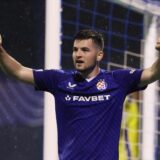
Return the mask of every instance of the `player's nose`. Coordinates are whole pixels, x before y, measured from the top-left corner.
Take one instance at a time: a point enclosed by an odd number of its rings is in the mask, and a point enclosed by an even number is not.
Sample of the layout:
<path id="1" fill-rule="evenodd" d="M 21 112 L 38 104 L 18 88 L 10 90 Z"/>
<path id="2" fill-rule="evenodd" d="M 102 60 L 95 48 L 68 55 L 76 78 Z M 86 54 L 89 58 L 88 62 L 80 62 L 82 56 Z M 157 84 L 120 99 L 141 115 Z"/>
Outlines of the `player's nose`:
<path id="1" fill-rule="evenodd" d="M 78 50 L 75 55 L 76 55 L 76 58 L 82 57 L 82 52 L 79 50 Z"/>

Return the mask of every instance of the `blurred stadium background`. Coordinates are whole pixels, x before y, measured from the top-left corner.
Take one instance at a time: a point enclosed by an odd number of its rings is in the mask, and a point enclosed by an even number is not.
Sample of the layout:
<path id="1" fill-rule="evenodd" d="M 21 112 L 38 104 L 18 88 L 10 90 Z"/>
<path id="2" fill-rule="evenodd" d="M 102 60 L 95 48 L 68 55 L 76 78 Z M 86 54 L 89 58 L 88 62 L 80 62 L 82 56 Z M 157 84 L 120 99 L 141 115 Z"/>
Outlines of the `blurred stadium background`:
<path id="1" fill-rule="evenodd" d="M 57 14 L 61 15 L 61 43 L 60 64 L 61 68 L 66 70 L 73 69 L 73 65 L 71 56 L 72 52 L 72 39 L 74 34 L 81 29 L 91 28 L 99 31 L 103 33 L 105 40 L 105 56 L 101 65 L 102 68 L 110 70 L 121 68 L 142 68 L 152 63 L 156 55 L 154 48 L 158 33 L 160 34 L 160 2 L 155 0 L 90 0 L 61 0 L 61 10 Z M 43 156 L 43 139 L 44 101 L 44 97 L 43 93 L 35 92 L 33 88 L 10 79 L 0 72 L 0 144 L 0 159 L 7 160 L 41 160 Z M 0 31 L 4 39 L 4 45 L 7 49 L 9 53 L 23 64 L 29 67 L 36 68 L 44 68 L 45 50 L 45 45 L 46 3 L 42 0 L 29 1 L 17 0 L 10 2 L 2 0 L 0 7 Z M 123 119 L 119 149 L 120 151 L 120 160 L 160 160 L 160 82 L 148 88 L 145 92 L 131 94 L 127 98 L 124 107 Z M 53 54 L 53 62 L 55 53 Z M 53 10 L 54 13 L 54 5 Z"/>

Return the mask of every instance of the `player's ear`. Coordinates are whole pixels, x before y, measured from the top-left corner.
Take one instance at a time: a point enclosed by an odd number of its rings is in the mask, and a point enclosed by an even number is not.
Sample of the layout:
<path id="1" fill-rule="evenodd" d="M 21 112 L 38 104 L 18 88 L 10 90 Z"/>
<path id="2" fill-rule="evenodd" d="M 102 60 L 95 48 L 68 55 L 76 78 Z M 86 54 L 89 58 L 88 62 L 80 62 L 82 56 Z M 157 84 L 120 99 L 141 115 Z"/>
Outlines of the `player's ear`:
<path id="1" fill-rule="evenodd" d="M 102 60 L 104 53 L 103 51 L 99 51 L 97 55 L 97 61 L 100 62 Z"/>

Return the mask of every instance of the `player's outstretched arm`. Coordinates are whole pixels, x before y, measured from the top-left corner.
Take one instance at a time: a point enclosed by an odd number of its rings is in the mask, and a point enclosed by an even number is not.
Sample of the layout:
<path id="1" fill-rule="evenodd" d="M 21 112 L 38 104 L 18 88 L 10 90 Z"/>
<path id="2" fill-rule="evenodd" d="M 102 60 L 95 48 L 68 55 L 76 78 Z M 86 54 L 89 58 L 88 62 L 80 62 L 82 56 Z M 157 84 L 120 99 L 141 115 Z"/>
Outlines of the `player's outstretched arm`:
<path id="1" fill-rule="evenodd" d="M 153 64 L 150 68 L 144 69 L 144 70 L 141 77 L 141 84 L 139 85 L 143 86 L 151 83 L 157 80 L 160 80 L 160 36 L 158 40 L 155 48 L 157 49 L 158 53 L 158 58 Z"/>
<path id="2" fill-rule="evenodd" d="M 2 38 L 0 34 L 0 68 L 6 73 L 16 79 L 26 83 L 33 84 L 34 84 L 33 72 L 31 68 L 24 67 L 23 65 L 22 65 L 7 53 L 5 49 L 3 48 L 2 43 Z"/>

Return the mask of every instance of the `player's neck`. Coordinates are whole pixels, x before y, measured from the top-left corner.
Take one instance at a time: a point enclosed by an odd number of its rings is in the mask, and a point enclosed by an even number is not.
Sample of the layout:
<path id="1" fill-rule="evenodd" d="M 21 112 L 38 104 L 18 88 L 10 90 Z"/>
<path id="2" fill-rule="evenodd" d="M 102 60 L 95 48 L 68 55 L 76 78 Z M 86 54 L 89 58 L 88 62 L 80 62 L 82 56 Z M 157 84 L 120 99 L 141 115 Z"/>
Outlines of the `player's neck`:
<path id="1" fill-rule="evenodd" d="M 81 72 L 81 75 L 84 77 L 82 78 L 89 79 L 93 77 L 95 77 L 99 74 L 100 70 L 99 66 L 95 67 L 94 69 L 85 71 L 86 72 Z"/>

